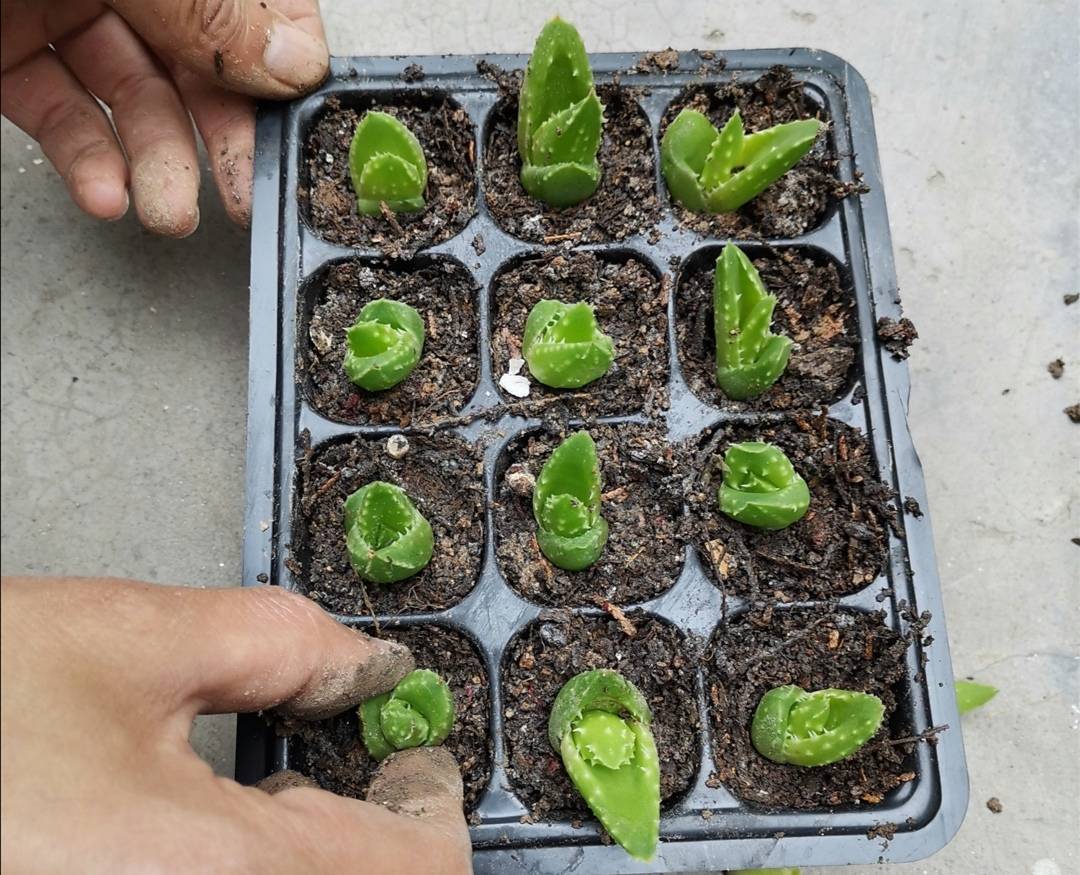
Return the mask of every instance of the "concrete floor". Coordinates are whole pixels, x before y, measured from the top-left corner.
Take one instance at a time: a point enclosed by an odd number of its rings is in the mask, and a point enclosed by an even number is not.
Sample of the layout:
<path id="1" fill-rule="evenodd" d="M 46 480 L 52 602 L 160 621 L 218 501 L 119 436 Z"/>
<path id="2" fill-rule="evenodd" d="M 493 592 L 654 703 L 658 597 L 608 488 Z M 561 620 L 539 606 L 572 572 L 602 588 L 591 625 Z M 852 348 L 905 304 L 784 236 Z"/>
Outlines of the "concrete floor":
<path id="1" fill-rule="evenodd" d="M 737 4 L 686 2 L 441 3 L 389 0 L 361 4 L 323 0 L 331 47 L 336 54 L 527 51 L 543 20 L 556 11 L 575 22 L 593 51 L 810 45 L 842 54 L 865 75 L 873 92 L 903 300 L 921 335 L 912 355 L 911 423 L 926 469 L 956 669 L 1001 687 L 999 698 L 964 722 L 973 794 L 968 818 L 957 839 L 932 860 L 888 869 L 890 873 L 1063 875 L 1080 871 L 1079 549 L 1069 541 L 1080 534 L 1079 430 L 1061 411 L 1080 400 L 1080 304 L 1065 308 L 1062 295 L 1080 291 L 1080 95 L 1079 2 L 867 3 L 856 0 Z M 247 240 L 228 225 L 205 179 L 201 229 L 185 242 L 153 239 L 129 217 L 116 225 L 95 224 L 77 212 L 37 147 L 5 121 L 2 128 L 2 564 L 4 573 L 109 574 L 213 586 L 235 585 L 239 578 L 245 411 Z M 224 774 L 231 771 L 232 717 L 202 719 L 193 736 L 197 748 Z M 1051 380 L 1045 365 L 1059 355 L 1067 361 L 1064 379 Z M 995 816 L 983 804 L 995 795 L 1005 809 Z"/>

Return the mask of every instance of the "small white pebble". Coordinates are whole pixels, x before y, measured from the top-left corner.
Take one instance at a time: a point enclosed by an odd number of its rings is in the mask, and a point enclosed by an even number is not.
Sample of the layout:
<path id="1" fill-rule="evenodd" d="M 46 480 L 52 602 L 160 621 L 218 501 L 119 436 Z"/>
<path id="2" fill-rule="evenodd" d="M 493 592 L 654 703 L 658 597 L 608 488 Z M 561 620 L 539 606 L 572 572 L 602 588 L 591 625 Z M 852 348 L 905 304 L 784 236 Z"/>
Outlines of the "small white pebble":
<path id="1" fill-rule="evenodd" d="M 501 376 L 499 382 L 500 387 L 513 396 L 519 398 L 524 398 L 529 396 L 530 392 L 530 384 L 528 378 L 518 375 L 508 373 Z"/>
<path id="2" fill-rule="evenodd" d="M 40 158 L 36 158 L 32 159 L 32 161 L 33 166 L 38 166 L 44 163 L 44 159 Z"/>
<path id="3" fill-rule="evenodd" d="M 394 434 L 389 437 L 386 444 L 386 451 L 393 459 L 399 459 L 405 456 L 409 450 L 409 443 L 406 437 L 401 434 Z"/>
<path id="4" fill-rule="evenodd" d="M 525 359 L 518 357 L 514 357 L 509 360 L 508 365 L 508 371 L 509 375 L 514 376 L 519 375 L 525 363 Z"/>

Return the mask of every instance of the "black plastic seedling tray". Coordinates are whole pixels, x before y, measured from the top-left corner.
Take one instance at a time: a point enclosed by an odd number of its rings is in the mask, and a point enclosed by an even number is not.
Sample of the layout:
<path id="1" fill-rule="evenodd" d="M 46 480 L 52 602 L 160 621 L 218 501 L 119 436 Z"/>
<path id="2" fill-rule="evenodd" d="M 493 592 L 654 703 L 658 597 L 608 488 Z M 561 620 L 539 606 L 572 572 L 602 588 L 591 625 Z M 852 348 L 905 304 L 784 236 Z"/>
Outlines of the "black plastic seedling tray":
<path id="1" fill-rule="evenodd" d="M 907 679 L 898 692 L 900 720 L 914 734 L 947 724 L 934 743 L 914 745 L 910 766 L 917 776 L 889 793 L 881 803 L 810 812 L 748 806 L 714 780 L 705 674 L 697 669 L 700 765 L 690 790 L 662 811 L 661 842 L 655 861 L 640 864 L 604 840 L 595 822 L 532 821 L 507 778 L 500 671 L 510 642 L 542 613 L 506 583 L 495 559 L 493 511 L 500 453 L 512 440 L 541 422 L 507 413 L 490 350 L 491 283 L 502 267 L 526 253 L 555 248 L 522 241 L 500 230 L 485 205 L 482 157 L 490 113 L 501 97 L 496 83 L 476 71 L 482 59 L 509 71 L 523 68 L 526 56 L 334 58 L 331 76 L 317 93 L 291 104 L 261 108 L 257 131 L 251 273 L 251 332 L 244 585 L 267 583 L 304 591 L 289 567 L 298 490 L 297 464 L 306 449 L 359 435 L 382 439 L 399 430 L 393 423 L 344 425 L 320 415 L 308 401 L 297 353 L 323 268 L 348 259 L 379 260 L 380 252 L 329 244 L 305 224 L 300 204 L 305 136 L 331 96 L 361 104 L 366 93 L 391 101 L 407 92 L 442 92 L 463 107 L 474 126 L 477 174 L 476 213 L 461 232 L 416 257 L 455 260 L 475 281 L 480 346 L 478 387 L 463 412 L 474 416 L 450 426 L 459 436 L 484 447 L 485 541 L 479 581 L 466 598 L 442 612 L 379 617 L 339 616 L 341 622 L 361 628 L 437 624 L 464 632 L 477 647 L 490 681 L 491 778 L 470 820 L 477 873 L 641 873 L 909 861 L 930 855 L 946 844 L 960 826 L 967 804 L 967 779 L 929 518 L 902 512 L 903 497 L 926 505 L 922 470 L 907 427 L 908 369 L 883 348 L 875 332 L 878 318 L 901 316 L 869 95 L 862 77 L 841 59 L 826 53 L 797 49 L 730 52 L 723 69 L 694 52 L 680 55 L 677 70 L 638 69 L 641 56 L 605 53 L 591 58 L 598 85 L 617 80 L 641 88 L 640 104 L 650 120 L 661 211 L 658 234 L 578 248 L 634 255 L 661 276 L 716 254 L 723 241 L 678 228 L 659 171 L 659 125 L 666 108 L 686 85 L 753 79 L 775 64 L 789 67 L 828 117 L 842 182 L 862 178 L 869 191 L 837 201 L 819 226 L 799 238 L 759 241 L 780 250 L 795 247 L 841 266 L 856 300 L 859 337 L 856 384 L 827 414 L 867 435 L 883 480 L 895 490 L 899 528 L 891 534 L 886 569 L 873 583 L 837 603 L 846 610 L 884 611 L 892 629 L 903 629 L 902 604 L 932 615 L 925 632 L 934 642 L 925 648 L 917 635 L 907 652 Z M 688 545 L 681 575 L 669 592 L 638 607 L 703 640 L 743 605 L 711 582 L 694 547 Z M 697 400 L 681 374 L 676 345 L 674 294 L 667 306 L 670 410 L 658 421 L 673 442 L 694 437 L 731 418 L 755 422 L 755 414 L 727 413 Z M 290 764 L 289 740 L 277 737 L 260 717 L 242 716 L 238 729 L 237 777 L 249 783 Z M 639 416 L 605 418 L 603 422 L 642 421 Z M 421 82 L 405 71 L 423 68 Z M 481 234 L 487 248 L 470 245 Z"/>

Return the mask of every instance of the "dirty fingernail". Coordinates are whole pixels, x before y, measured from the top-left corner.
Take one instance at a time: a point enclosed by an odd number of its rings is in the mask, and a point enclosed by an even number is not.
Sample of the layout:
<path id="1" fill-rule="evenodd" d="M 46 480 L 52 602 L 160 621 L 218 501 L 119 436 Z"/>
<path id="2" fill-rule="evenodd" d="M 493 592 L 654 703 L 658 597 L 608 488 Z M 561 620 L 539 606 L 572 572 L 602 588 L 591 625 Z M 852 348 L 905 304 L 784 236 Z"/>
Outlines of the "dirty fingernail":
<path id="1" fill-rule="evenodd" d="M 463 784 L 458 764 L 452 755 L 444 747 L 417 747 L 393 754 L 383 761 L 372 780 L 367 795 L 367 801 L 384 806 L 397 813 L 421 817 L 433 811 L 441 800 L 459 804 L 463 797 Z"/>
<path id="2" fill-rule="evenodd" d="M 280 21 L 274 23 L 264 54 L 264 64 L 270 75 L 281 83 L 301 91 L 315 87 L 325 78 L 328 67 L 328 49 L 323 41 L 296 27 Z"/>

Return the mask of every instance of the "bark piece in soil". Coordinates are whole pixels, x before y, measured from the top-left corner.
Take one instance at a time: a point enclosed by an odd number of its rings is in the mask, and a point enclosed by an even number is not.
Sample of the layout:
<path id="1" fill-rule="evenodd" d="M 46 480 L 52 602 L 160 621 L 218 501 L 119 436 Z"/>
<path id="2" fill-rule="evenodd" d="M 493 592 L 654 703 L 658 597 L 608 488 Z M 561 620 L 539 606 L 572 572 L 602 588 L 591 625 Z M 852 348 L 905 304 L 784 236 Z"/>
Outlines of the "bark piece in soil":
<path id="1" fill-rule="evenodd" d="M 714 736 L 713 749 L 717 778 L 740 799 L 764 806 L 804 809 L 879 803 L 890 790 L 916 777 L 910 760 L 913 744 L 885 744 L 883 740 L 911 735 L 897 714 L 896 686 L 905 678 L 905 653 L 910 642 L 880 622 L 883 615 L 815 608 L 791 610 L 778 609 L 765 616 L 745 615 L 718 629 L 707 655 L 707 685 Z M 848 759 L 823 767 L 806 768 L 771 762 L 757 752 L 749 736 L 752 719 L 761 697 L 771 688 L 792 683 L 811 691 L 833 687 L 878 695 L 885 707 L 884 724 L 879 734 Z"/>
<path id="2" fill-rule="evenodd" d="M 348 106 L 338 97 L 327 98 L 327 110 L 314 121 L 304 143 L 303 178 L 299 194 L 302 217 L 317 235 L 329 241 L 346 246 L 374 248 L 399 258 L 444 241 L 460 231 L 476 212 L 475 155 L 475 131 L 466 111 L 451 99 L 435 91 L 422 90 L 381 102 L 378 97 L 361 97 Z M 368 109 L 387 112 L 402 121 L 420 141 L 429 170 L 424 211 L 383 216 L 359 215 L 348 166 L 349 147 L 357 125 Z"/>
<path id="3" fill-rule="evenodd" d="M 837 171 L 838 162 L 831 139 L 827 134 L 819 137 L 810 152 L 779 180 L 737 211 L 718 215 L 697 214 L 672 203 L 677 223 L 705 236 L 755 238 L 796 237 L 820 225 L 831 207 L 837 200 L 865 190 L 861 183 L 847 184 L 840 181 Z M 727 84 L 693 85 L 681 92 L 664 113 L 660 129 L 660 137 L 682 109 L 694 109 L 704 113 L 719 130 L 738 107 L 748 134 L 779 124 L 812 117 L 828 120 L 823 111 L 806 93 L 802 82 L 793 77 L 790 70 L 778 66 L 772 68 L 754 82 L 736 80 Z"/>
<path id="4" fill-rule="evenodd" d="M 537 545 L 531 493 L 517 485 L 523 474 L 535 478 L 564 435 L 537 430 L 526 433 L 507 447 L 496 470 L 495 533 L 498 564 L 509 585 L 526 599 L 553 607 L 592 606 L 603 600 L 622 605 L 649 600 L 672 587 L 683 565 L 684 547 L 678 533 L 682 504 L 679 460 L 659 428 L 635 425 L 595 425 L 588 429 L 596 443 L 602 478 L 602 514 L 609 524 L 609 539 L 598 561 L 578 573 L 557 568 L 544 557 Z"/>
<path id="5" fill-rule="evenodd" d="M 483 165 L 487 205 L 496 223 L 508 233 L 533 242 L 593 243 L 624 239 L 635 234 L 646 235 L 655 227 L 659 214 L 659 203 L 656 193 L 650 122 L 635 98 L 633 90 L 619 86 L 601 86 L 596 90 L 605 108 L 604 132 L 598 158 L 603 176 L 596 192 L 582 203 L 562 210 L 552 209 L 527 194 L 520 183 L 521 162 L 517 144 L 517 95 L 520 83 L 513 77 L 505 75 L 498 78 L 503 89 L 512 91 L 492 111 Z"/>
<path id="6" fill-rule="evenodd" d="M 468 271 L 452 260 L 422 258 L 410 266 L 372 264 L 355 260 L 332 265 L 316 279 L 308 294 L 317 294 L 308 320 L 302 314 L 308 302 L 301 300 L 302 352 L 298 367 L 305 376 L 308 399 L 314 408 L 331 419 L 344 422 L 406 426 L 421 425 L 460 411 L 475 390 L 479 369 L 476 285 Z M 414 306 L 424 321 L 426 334 L 422 356 L 412 373 L 400 384 L 382 392 L 370 393 L 350 382 L 343 368 L 347 329 L 354 324 L 358 313 L 367 302 L 385 297 Z"/>
<path id="7" fill-rule="evenodd" d="M 910 354 L 910 347 L 918 337 L 918 333 L 913 323 L 907 317 L 896 320 L 889 317 L 880 317 L 877 323 L 877 335 L 887 350 L 892 354 L 893 358 L 899 361 L 907 359 Z"/>
<path id="8" fill-rule="evenodd" d="M 489 739 L 489 681 L 475 647 L 462 633 L 436 626 L 423 626 L 405 629 L 385 630 L 381 636 L 404 644 L 412 650 L 418 667 L 434 669 L 446 680 L 454 696 L 456 710 L 454 728 L 444 744 L 455 757 L 463 774 L 466 810 L 474 808 L 488 781 L 491 767 L 491 749 Z M 363 799 L 378 764 L 368 753 L 360 738 L 357 711 L 353 707 L 342 714 L 326 720 L 312 722 L 284 721 L 271 713 L 269 717 L 279 734 L 289 735 L 289 767 L 315 779 L 323 789 L 345 796 Z"/>
<path id="9" fill-rule="evenodd" d="M 1064 412 L 1069 419 L 1074 423 L 1080 424 L 1080 403 L 1077 403 L 1064 408 Z"/>
<path id="10" fill-rule="evenodd" d="M 733 423 L 719 426 L 698 454 L 699 475 L 689 497 L 688 521 L 711 579 L 721 587 L 755 603 L 830 598 L 857 591 L 874 581 L 883 568 L 887 553 L 889 528 L 896 525 L 895 493 L 879 479 L 869 443 L 857 430 L 822 416 L 796 418 L 758 425 Z M 758 440 L 779 445 L 808 484 L 811 498 L 807 515 L 783 530 L 771 531 L 745 526 L 720 512 L 716 493 L 722 481 L 723 452 L 733 443 Z"/>
<path id="11" fill-rule="evenodd" d="M 484 498 L 479 451 L 452 434 L 440 433 L 431 436 L 409 435 L 410 451 L 397 460 L 386 451 L 386 438 L 355 438 L 309 451 L 300 465 L 300 493 L 290 567 L 305 594 L 327 609 L 349 615 L 392 615 L 442 610 L 462 600 L 476 585 L 484 541 Z M 349 564 L 342 519 L 344 500 L 361 486 L 376 479 L 401 486 L 433 528 L 435 548 L 430 563 L 415 576 L 391 585 L 364 583 Z"/>
<path id="12" fill-rule="evenodd" d="M 606 376 L 578 389 L 551 389 L 533 378 L 528 398 L 519 403 L 524 410 L 556 402 L 574 417 L 635 413 L 644 410 L 654 415 L 667 407 L 668 351 L 666 339 L 666 287 L 641 260 L 632 257 L 621 260 L 588 252 L 556 251 L 530 257 L 501 272 L 494 281 L 492 311 L 492 351 L 495 376 L 507 373 L 510 358 L 521 358 L 521 345 L 526 319 L 534 304 L 547 297 L 570 303 L 585 301 L 594 306 L 601 331 L 613 338 L 616 358 Z M 527 363 L 521 373 L 529 377 Z"/>
<path id="13" fill-rule="evenodd" d="M 715 338 L 712 306 L 715 258 L 695 259 L 681 276 L 676 296 L 676 327 L 680 364 L 691 389 L 701 400 L 723 408 L 745 410 L 777 410 L 808 409 L 835 402 L 849 390 L 855 378 L 858 344 L 858 332 L 853 296 L 832 260 L 819 260 L 797 249 L 786 249 L 757 254 L 753 260 L 766 287 L 778 300 L 772 324 L 773 330 L 794 340 L 789 364 L 777 382 L 762 395 L 744 402 L 734 401 L 726 397 L 715 381 Z"/>
<path id="14" fill-rule="evenodd" d="M 1059 379 L 1064 375 L 1065 362 L 1059 357 L 1052 361 L 1047 366 L 1047 370 L 1054 379 Z"/>
<path id="15" fill-rule="evenodd" d="M 692 649 L 675 627 L 637 611 L 630 615 L 637 632 L 631 640 L 616 620 L 605 617 L 583 617 L 564 612 L 547 612 L 510 644 L 503 672 L 506 739 L 509 777 L 513 788 L 535 818 L 542 819 L 589 816 L 587 806 L 566 775 L 560 757 L 548 742 L 547 725 L 552 705 L 561 687 L 577 673 L 598 668 L 614 668 L 641 689 L 653 712 L 652 727 L 661 761 L 661 799 L 668 804 L 689 789 L 698 768 L 698 737 L 699 725 L 695 687 L 695 660 Z"/>

